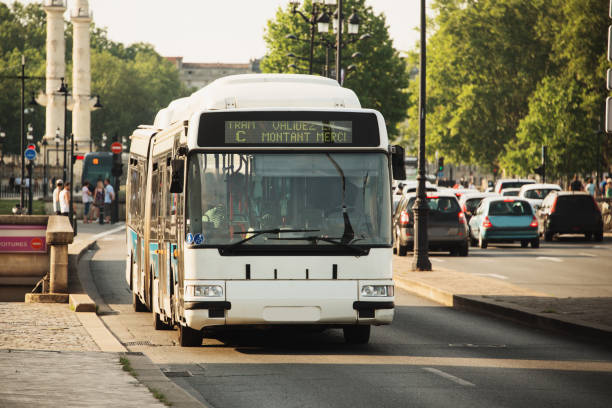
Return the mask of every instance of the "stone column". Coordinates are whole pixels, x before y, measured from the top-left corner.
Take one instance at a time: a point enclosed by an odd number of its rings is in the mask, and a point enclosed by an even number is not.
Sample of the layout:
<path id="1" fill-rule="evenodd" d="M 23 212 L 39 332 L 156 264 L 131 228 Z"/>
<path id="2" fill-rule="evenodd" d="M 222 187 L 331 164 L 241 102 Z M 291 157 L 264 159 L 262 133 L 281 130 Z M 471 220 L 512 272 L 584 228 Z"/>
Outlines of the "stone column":
<path id="1" fill-rule="evenodd" d="M 64 101 L 63 96 L 57 93 L 61 83 L 61 78 L 65 76 L 65 51 L 64 20 L 63 15 L 66 10 L 66 5 L 64 0 L 44 0 L 43 7 L 47 15 L 47 27 L 46 50 L 47 55 L 46 64 L 46 92 L 43 98 L 39 102 L 46 106 L 46 115 L 45 138 L 50 146 L 55 146 L 53 140 L 55 136 L 57 127 L 60 129 L 60 133 L 63 137 L 64 131 Z M 49 160 L 55 163 L 55 155 L 50 155 Z"/>
<path id="2" fill-rule="evenodd" d="M 92 20 L 88 4 L 88 0 L 75 0 L 71 12 L 71 20 L 73 24 L 73 90 L 73 98 L 74 104 L 72 112 L 72 131 L 75 136 L 75 141 L 78 145 L 78 151 L 88 151 L 91 137 L 91 111 L 92 107 L 91 86 L 90 52 L 90 39 L 89 26 Z"/>

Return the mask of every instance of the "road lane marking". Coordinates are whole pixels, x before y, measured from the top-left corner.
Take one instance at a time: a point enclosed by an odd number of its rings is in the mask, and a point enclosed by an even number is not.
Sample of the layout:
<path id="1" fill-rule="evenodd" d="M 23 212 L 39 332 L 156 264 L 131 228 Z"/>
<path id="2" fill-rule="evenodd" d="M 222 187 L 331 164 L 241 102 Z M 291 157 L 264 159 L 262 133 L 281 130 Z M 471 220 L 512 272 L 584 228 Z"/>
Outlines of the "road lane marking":
<path id="1" fill-rule="evenodd" d="M 101 233 L 97 234 L 92 237 L 93 240 L 97 240 L 102 238 L 108 235 L 110 235 L 123 230 L 125 229 L 125 225 L 118 227 Z"/>
<path id="2" fill-rule="evenodd" d="M 452 375 L 438 369 L 428 367 L 424 367 L 423 370 L 427 371 L 456 383 L 460 385 L 473 387 L 475 384 Z"/>
<path id="3" fill-rule="evenodd" d="M 535 258 L 537 259 L 536 260 L 550 261 L 559 263 L 564 261 L 562 259 L 554 257 L 540 256 Z"/>
<path id="4" fill-rule="evenodd" d="M 446 262 L 446 260 L 432 257 L 431 256 L 430 260 L 438 262 Z"/>
<path id="5" fill-rule="evenodd" d="M 491 277 L 505 280 L 509 279 L 506 276 L 492 273 L 474 273 L 474 275 L 480 276 Z"/>
<path id="6" fill-rule="evenodd" d="M 562 371 L 599 372 L 612 373 L 612 361 L 549 360 L 537 360 L 498 358 L 440 357 L 394 355 L 340 354 L 270 354 L 255 347 L 251 348 L 247 347 L 236 350 L 221 343 L 220 347 L 203 347 L 190 349 L 188 353 L 176 346 L 161 346 L 157 347 L 137 346 L 133 347 L 131 351 L 142 351 L 156 364 L 283 364 L 319 365 L 323 364 L 350 365 L 409 366 L 420 367 L 460 367 Z"/>
<path id="7" fill-rule="evenodd" d="M 583 252 L 579 252 L 581 253 L 578 253 L 578 255 L 590 257 L 595 257 L 598 255 Z"/>

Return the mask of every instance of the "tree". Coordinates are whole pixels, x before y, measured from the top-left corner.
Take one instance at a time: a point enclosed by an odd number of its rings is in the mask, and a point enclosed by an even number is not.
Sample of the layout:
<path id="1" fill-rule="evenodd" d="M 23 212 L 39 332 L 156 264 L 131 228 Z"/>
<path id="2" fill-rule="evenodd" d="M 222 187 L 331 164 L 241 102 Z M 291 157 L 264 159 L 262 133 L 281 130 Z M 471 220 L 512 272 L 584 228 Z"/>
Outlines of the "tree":
<path id="1" fill-rule="evenodd" d="M 347 74 L 343 85 L 354 90 L 358 96 L 363 107 L 377 109 L 382 113 L 387 123 L 388 132 L 392 135 L 397 135 L 397 124 L 405 118 L 408 105 L 408 99 L 405 89 L 408 84 L 404 62 L 394 48 L 389 35 L 384 14 L 376 15 L 370 6 L 365 6 L 365 0 L 345 0 L 344 7 L 345 21 L 353 10 L 358 13 L 360 20 L 360 34 L 367 33 L 373 37 L 344 46 L 343 51 L 343 68 L 355 64 L 356 70 Z M 309 26 L 298 15 L 292 16 L 289 8 L 279 8 L 274 19 L 269 21 L 264 36 L 268 48 L 268 52 L 261 64 L 262 72 L 273 73 L 297 72 L 287 66 L 293 63 L 299 66 L 298 72 L 308 73 L 308 61 L 290 58 L 286 55 L 291 53 L 303 58 L 309 57 Z M 314 74 L 325 74 L 326 47 L 316 45 L 314 56 Z M 300 10 L 309 14 L 312 10 L 312 0 L 306 0 Z M 335 48 L 329 50 L 329 64 L 335 68 Z M 324 36 L 328 42 L 335 43 L 335 39 L 330 33 Z M 285 37 L 291 33 L 303 41 L 290 40 Z M 352 60 L 351 56 L 358 51 L 362 55 Z M 342 36 L 345 42 L 349 42 L 349 34 Z"/>
<path id="2" fill-rule="evenodd" d="M 140 124 L 151 124 L 157 111 L 174 99 L 187 95 L 188 91 L 179 79 L 177 68 L 159 55 L 151 45 L 139 43 L 128 46 L 108 39 L 106 31 L 92 24 L 90 30 L 92 86 L 92 93 L 100 94 L 104 109 L 92 113 L 92 140 L 98 142 L 102 132 L 127 136 Z M 45 76 L 46 15 L 40 4 L 24 5 L 16 1 L 10 8 L 0 1 L 0 75 L 14 76 L 20 73 L 21 55 L 26 55 L 26 75 Z M 0 79 L 0 128 L 8 134 L 3 147 L 5 152 L 18 153 L 20 126 L 20 82 L 13 79 Z M 67 22 L 66 37 L 66 79 L 68 88 L 72 90 L 72 24 Z M 39 107 L 26 115 L 26 123 L 33 123 L 36 136 L 40 137 L 44 131 L 45 112 L 43 108 Z M 37 93 L 44 88 L 44 80 L 33 80 L 26 83 L 26 103 L 30 98 L 30 93 Z M 71 129 L 71 117 L 69 113 L 67 128 Z"/>
<path id="3" fill-rule="evenodd" d="M 539 36 L 536 28 L 550 7 L 546 0 L 437 0 L 432 4 L 437 14 L 430 23 L 434 32 L 428 40 L 428 132 L 429 156 L 436 150 L 455 163 L 469 162 L 491 167 L 505 149 L 506 144 L 514 138 L 520 121 L 527 112 L 527 100 L 541 79 L 546 74 L 549 62 L 550 40 Z"/>

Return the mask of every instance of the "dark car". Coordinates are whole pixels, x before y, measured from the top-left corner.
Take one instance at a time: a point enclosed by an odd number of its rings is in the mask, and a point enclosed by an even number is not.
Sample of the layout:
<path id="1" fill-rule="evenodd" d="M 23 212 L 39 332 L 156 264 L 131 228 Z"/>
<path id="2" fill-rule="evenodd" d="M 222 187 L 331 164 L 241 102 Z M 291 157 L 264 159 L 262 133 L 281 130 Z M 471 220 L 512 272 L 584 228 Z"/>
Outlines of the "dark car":
<path id="1" fill-rule="evenodd" d="M 552 241 L 555 234 L 583 234 L 588 241 L 592 236 L 597 241 L 603 241 L 603 222 L 602 215 L 593 197 L 584 192 L 580 192 L 560 191 L 561 192 L 551 192 L 544 200 L 538 214 L 540 228 L 540 232 L 544 237 L 545 241 Z"/>
<path id="2" fill-rule="evenodd" d="M 429 249 L 450 251 L 451 255 L 468 256 L 468 235 L 465 217 L 454 194 L 450 193 L 433 192 L 428 194 L 427 201 L 429 206 L 428 227 L 428 233 Z M 413 248 L 414 240 L 414 215 L 412 210 L 416 197 L 415 192 L 404 196 L 398 205 L 393 218 L 395 252 L 400 256 L 405 256 L 408 250 Z"/>

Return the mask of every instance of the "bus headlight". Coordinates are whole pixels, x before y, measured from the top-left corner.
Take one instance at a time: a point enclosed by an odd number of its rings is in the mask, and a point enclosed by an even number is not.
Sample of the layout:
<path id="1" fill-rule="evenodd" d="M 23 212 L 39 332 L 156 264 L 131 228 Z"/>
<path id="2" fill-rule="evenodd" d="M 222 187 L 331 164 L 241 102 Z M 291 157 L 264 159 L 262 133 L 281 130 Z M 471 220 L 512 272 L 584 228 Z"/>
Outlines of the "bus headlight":
<path id="1" fill-rule="evenodd" d="M 195 285 L 191 286 L 187 286 L 187 295 L 191 296 L 202 297 L 223 297 L 223 287 L 219 285 Z"/>
<path id="2" fill-rule="evenodd" d="M 364 285 L 361 289 L 361 297 L 389 297 L 394 296 L 394 285 Z"/>

